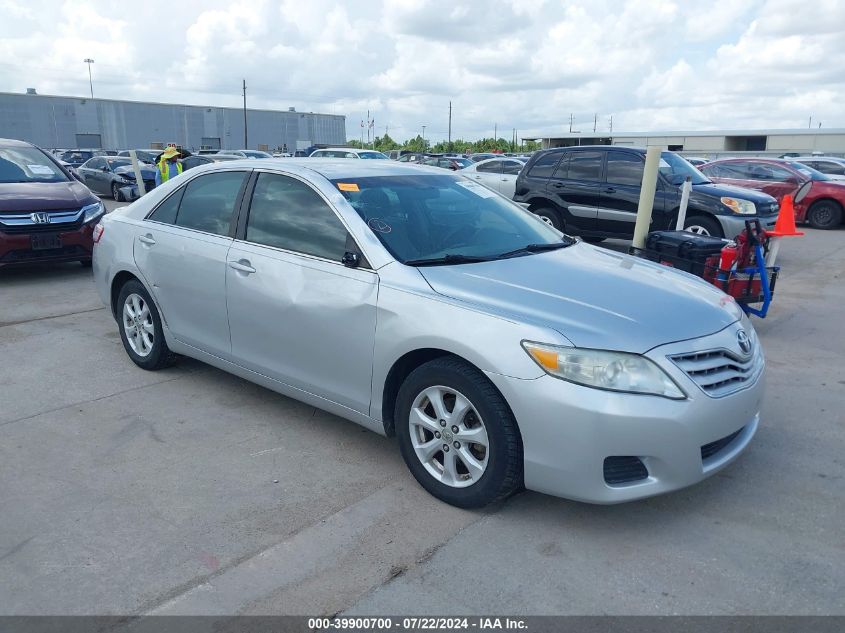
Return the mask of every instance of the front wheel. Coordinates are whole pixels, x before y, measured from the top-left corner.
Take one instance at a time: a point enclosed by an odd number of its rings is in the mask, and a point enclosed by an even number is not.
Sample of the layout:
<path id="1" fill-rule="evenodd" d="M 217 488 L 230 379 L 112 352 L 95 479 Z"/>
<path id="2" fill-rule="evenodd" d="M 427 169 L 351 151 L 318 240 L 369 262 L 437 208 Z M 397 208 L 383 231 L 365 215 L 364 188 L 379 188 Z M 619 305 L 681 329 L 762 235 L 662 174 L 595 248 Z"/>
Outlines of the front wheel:
<path id="1" fill-rule="evenodd" d="M 419 367 L 408 376 L 399 391 L 395 409 L 395 421 L 401 454 L 410 471 L 423 488 L 442 501 L 463 508 L 480 507 L 509 496 L 521 487 L 523 468 L 522 442 L 514 417 L 502 396 L 481 372 L 459 359 L 446 357 L 434 360 Z"/>
<path id="2" fill-rule="evenodd" d="M 718 222 L 711 218 L 703 216 L 694 216 L 686 219 L 684 230 L 700 235 L 716 237 L 719 238 L 724 237 L 722 230 Z"/>
<path id="3" fill-rule="evenodd" d="M 828 230 L 834 228 L 840 224 L 842 220 L 842 208 L 835 202 L 828 200 L 822 200 L 813 204 L 808 211 L 807 216 L 807 220 L 812 227 L 817 229 Z"/>
<path id="4" fill-rule="evenodd" d="M 560 231 L 564 231 L 564 224 L 558 211 L 555 209 L 548 207 L 539 207 L 541 208 L 532 209 L 531 212 L 538 216 L 542 221 Z"/>

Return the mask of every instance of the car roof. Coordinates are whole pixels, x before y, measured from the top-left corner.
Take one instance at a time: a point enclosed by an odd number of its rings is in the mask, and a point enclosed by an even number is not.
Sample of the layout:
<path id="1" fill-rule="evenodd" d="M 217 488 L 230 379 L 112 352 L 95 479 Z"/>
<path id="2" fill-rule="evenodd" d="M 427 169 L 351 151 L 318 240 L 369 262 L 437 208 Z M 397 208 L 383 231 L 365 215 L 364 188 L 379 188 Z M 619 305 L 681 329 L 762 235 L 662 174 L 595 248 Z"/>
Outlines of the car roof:
<path id="1" fill-rule="evenodd" d="M 383 153 L 376 150 L 365 148 L 360 148 L 338 147 L 328 147 L 324 148 L 320 148 L 313 151 L 315 152 L 320 151 L 342 151 L 355 153 L 360 152 L 366 152 Z"/>
<path id="2" fill-rule="evenodd" d="M 263 169 L 304 174 L 309 172 L 318 174 L 330 180 L 342 178 L 353 178 L 408 175 L 419 175 L 426 172 L 435 175 L 449 175 L 449 172 L 435 167 L 428 167 L 394 161 L 351 161 L 347 159 L 329 158 L 293 158 L 283 161 L 272 159 L 245 159 L 217 164 L 217 166 L 207 165 L 195 169 L 209 171 L 234 169 L 241 167 L 248 169 Z"/>
<path id="3" fill-rule="evenodd" d="M 823 160 L 831 160 L 835 162 L 841 163 L 845 163 L 845 158 L 832 156 L 822 155 L 804 155 L 800 156 L 790 157 L 788 160 L 799 162 L 806 160 L 818 161 Z"/>
<path id="4" fill-rule="evenodd" d="M 15 139 L 6 139 L 0 138 L 0 147 L 34 147 L 31 143 Z"/>

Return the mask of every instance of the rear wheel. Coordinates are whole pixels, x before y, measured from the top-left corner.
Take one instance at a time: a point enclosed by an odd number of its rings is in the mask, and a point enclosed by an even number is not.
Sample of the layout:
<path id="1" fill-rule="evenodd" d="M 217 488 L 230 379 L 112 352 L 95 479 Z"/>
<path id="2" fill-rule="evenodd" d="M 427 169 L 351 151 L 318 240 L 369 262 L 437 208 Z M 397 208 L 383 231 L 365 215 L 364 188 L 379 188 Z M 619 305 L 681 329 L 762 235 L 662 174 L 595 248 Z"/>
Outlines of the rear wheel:
<path id="1" fill-rule="evenodd" d="M 700 235 L 716 237 L 720 238 L 723 237 L 723 232 L 718 222 L 711 218 L 703 216 L 695 216 L 686 219 L 684 226 L 684 230 Z"/>
<path id="2" fill-rule="evenodd" d="M 121 337 L 125 350 L 135 364 L 144 369 L 151 370 L 161 369 L 171 364 L 174 357 L 164 339 L 161 320 L 156 307 L 145 287 L 138 280 L 130 280 L 122 287 L 118 296 L 117 309 Z"/>
<path id="3" fill-rule="evenodd" d="M 559 212 L 555 209 L 548 207 L 539 207 L 541 208 L 532 209 L 531 211 L 546 223 L 561 231 L 564 229 L 564 223 Z"/>
<path id="4" fill-rule="evenodd" d="M 396 429 L 402 456 L 414 477 L 429 493 L 450 504 L 465 508 L 480 507 L 507 497 L 522 486 L 522 443 L 515 419 L 503 397 L 480 371 L 457 358 L 440 358 L 420 366 L 407 377 L 398 394 L 395 410 Z"/>
<path id="5" fill-rule="evenodd" d="M 813 228 L 826 230 L 834 228 L 840 224 L 842 220 L 842 209 L 836 202 L 829 200 L 823 200 L 814 203 L 807 212 L 807 220 Z"/>

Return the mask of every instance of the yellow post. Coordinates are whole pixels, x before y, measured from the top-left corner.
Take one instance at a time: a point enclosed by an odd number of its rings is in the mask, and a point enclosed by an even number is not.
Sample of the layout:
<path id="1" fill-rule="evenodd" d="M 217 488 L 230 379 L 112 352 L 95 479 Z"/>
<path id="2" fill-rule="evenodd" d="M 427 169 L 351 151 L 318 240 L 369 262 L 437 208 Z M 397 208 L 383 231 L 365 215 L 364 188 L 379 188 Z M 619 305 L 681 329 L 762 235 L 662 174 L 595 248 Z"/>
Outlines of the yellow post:
<path id="1" fill-rule="evenodd" d="M 649 146 L 647 150 L 637 214 L 632 246 L 638 249 L 644 249 L 646 236 L 649 230 L 651 221 L 660 160 L 662 148 L 658 146 Z"/>

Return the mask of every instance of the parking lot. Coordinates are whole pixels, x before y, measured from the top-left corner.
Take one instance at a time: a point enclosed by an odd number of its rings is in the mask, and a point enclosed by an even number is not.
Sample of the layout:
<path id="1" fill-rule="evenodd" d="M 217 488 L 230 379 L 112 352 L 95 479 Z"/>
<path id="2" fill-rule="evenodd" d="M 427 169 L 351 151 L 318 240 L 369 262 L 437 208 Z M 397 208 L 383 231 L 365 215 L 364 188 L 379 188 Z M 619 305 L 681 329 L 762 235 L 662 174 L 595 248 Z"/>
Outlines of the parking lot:
<path id="1" fill-rule="evenodd" d="M 485 511 L 463 511 L 437 501 L 418 486 L 402 462 L 395 441 L 197 362 L 183 359 L 170 369 L 150 374 L 137 368 L 123 351 L 115 322 L 96 296 L 90 270 L 75 264 L 0 271 L 0 614 L 333 614 L 341 612 L 361 614 L 845 614 L 844 466 L 845 338 L 845 230 L 807 231 L 806 237 L 785 241 L 778 260 L 783 270 L 768 319 L 754 321 L 768 356 L 768 387 L 759 434 L 739 461 L 702 484 L 670 495 L 618 506 L 592 506 L 525 492 Z"/>

